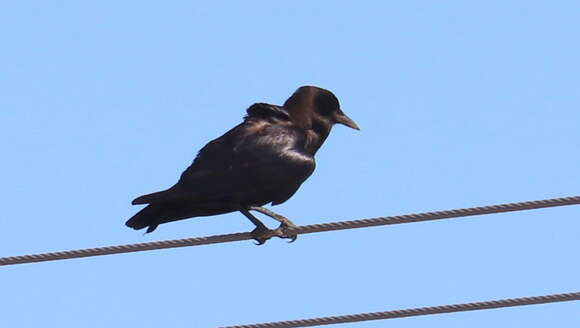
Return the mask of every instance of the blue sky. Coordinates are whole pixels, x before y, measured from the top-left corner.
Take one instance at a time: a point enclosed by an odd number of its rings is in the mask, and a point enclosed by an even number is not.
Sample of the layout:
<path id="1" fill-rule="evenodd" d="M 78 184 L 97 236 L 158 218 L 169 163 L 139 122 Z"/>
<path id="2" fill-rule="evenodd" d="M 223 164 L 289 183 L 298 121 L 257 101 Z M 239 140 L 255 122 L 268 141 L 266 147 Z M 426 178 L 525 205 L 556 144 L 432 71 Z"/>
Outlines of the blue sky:
<path id="1" fill-rule="evenodd" d="M 337 126 L 317 156 L 317 170 L 290 201 L 272 208 L 301 224 L 305 224 L 557 197 L 578 195 L 580 76 L 578 36 L 580 5 L 577 1 L 447 1 L 349 2 L 341 1 L 245 2 L 141 1 L 60 2 L 22 1 L 0 4 L 0 72 L 1 208 L 0 256 L 4 256 L 247 231 L 253 226 L 237 213 L 170 223 L 145 236 L 122 225 L 139 208 L 129 205 L 134 197 L 171 186 L 203 145 L 239 122 L 252 102 L 282 103 L 299 85 L 317 85 L 334 91 L 344 110 L 363 128 L 360 132 Z M 2 327 L 210 327 L 578 291 L 580 279 L 578 206 L 461 219 L 305 235 L 292 245 L 277 239 L 259 247 L 246 242 L 4 267 L 0 270 Z M 578 303 L 559 304 L 350 324 L 340 327 L 579 327 Z"/>

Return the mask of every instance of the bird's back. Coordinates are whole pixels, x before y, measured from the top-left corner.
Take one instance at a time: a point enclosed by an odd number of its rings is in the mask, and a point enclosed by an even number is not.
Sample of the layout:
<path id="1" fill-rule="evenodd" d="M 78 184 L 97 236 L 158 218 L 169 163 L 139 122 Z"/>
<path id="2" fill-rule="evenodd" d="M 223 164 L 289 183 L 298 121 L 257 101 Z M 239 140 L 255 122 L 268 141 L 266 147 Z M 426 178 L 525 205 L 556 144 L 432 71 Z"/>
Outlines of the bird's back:
<path id="1" fill-rule="evenodd" d="M 178 183 L 190 191 L 190 196 L 201 202 L 220 200 L 248 206 L 255 205 L 259 206 L 270 202 L 281 203 L 289 198 L 314 169 L 314 158 L 305 151 L 306 136 L 305 132 L 295 127 L 281 107 L 267 104 L 256 104 L 248 109 L 248 115 L 243 122 L 219 138 L 209 143 L 201 150 L 192 164 L 182 175 Z"/>
<path id="2" fill-rule="evenodd" d="M 291 197 L 305 180 L 312 174 L 315 166 L 313 155 L 305 149 L 308 141 L 307 132 L 295 126 L 283 107 L 259 103 L 250 107 L 243 122 L 202 148 L 193 162 L 182 174 L 177 184 L 165 191 L 142 196 L 134 200 L 133 204 L 150 204 L 141 212 L 146 212 L 146 217 L 140 218 L 138 213 L 128 221 L 127 225 L 137 227 L 151 225 L 151 220 L 156 224 L 192 217 L 220 214 L 235 211 L 248 206 L 261 206 L 268 203 L 279 204 Z"/>

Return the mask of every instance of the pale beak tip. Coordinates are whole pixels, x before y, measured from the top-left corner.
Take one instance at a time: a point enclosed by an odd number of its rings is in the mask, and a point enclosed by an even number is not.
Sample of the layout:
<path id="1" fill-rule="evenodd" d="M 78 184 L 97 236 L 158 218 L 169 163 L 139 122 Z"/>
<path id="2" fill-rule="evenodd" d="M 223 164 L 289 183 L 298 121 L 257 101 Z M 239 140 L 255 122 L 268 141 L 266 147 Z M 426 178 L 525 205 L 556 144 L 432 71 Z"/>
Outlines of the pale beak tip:
<path id="1" fill-rule="evenodd" d="M 347 116 L 343 114 L 341 114 L 336 117 L 336 123 L 342 124 L 353 129 L 360 131 L 360 127 L 350 118 Z"/>

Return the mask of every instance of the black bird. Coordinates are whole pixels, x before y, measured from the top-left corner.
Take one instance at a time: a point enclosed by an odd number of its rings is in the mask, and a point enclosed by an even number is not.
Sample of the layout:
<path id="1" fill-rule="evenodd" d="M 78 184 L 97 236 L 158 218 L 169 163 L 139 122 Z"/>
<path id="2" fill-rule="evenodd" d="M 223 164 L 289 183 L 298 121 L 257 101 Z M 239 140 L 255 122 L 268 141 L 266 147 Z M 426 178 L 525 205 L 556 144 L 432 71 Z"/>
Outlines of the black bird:
<path id="1" fill-rule="evenodd" d="M 149 204 L 126 222 L 127 226 L 137 230 L 147 227 L 146 234 L 154 231 L 159 224 L 193 217 L 214 215 L 239 211 L 257 226 L 252 235 L 260 244 L 268 240 L 266 226 L 251 214 L 250 210 L 261 212 L 281 222 L 281 229 L 293 225 L 289 220 L 261 207 L 268 203 L 275 205 L 282 203 L 290 198 L 313 172 L 315 168 L 314 156 L 329 134 L 333 125 L 337 123 L 359 130 L 357 124 L 344 114 L 335 95 L 330 91 L 312 86 L 302 86 L 281 106 L 257 102 L 249 107 L 243 122 L 201 149 L 191 165 L 182 174 L 178 182 L 167 190 L 144 195 L 133 200 L 132 205 Z M 296 236 L 283 236 L 294 240 Z"/>

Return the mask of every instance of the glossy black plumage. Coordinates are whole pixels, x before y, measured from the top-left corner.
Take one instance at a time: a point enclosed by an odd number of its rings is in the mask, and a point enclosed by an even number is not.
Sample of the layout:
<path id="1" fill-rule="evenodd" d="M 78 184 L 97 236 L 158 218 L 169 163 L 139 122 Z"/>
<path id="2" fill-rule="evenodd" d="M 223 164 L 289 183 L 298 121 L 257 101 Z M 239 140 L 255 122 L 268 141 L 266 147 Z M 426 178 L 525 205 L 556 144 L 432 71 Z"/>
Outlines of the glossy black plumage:
<path id="1" fill-rule="evenodd" d="M 200 150 L 192 165 L 183 172 L 178 182 L 169 189 L 135 198 L 133 204 L 149 204 L 126 222 L 127 226 L 136 229 L 148 228 L 146 232 L 152 232 L 159 224 L 192 217 L 215 215 L 241 210 L 247 217 L 251 207 L 264 205 L 270 203 L 274 205 L 282 203 L 289 199 L 312 173 L 315 167 L 314 156 L 327 137 L 333 125 L 339 123 L 358 130 L 357 125 L 341 111 L 336 97 L 328 90 L 310 86 L 300 87 L 282 106 L 257 103 L 248 108 L 244 121 L 220 137 L 210 142 Z M 250 218 L 258 227 L 254 219 Z"/>

